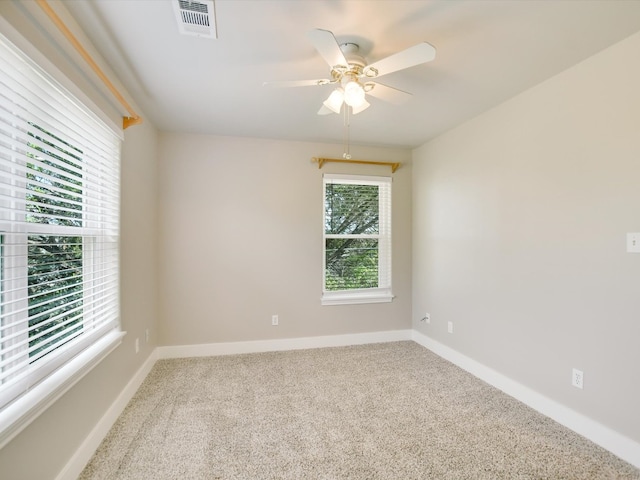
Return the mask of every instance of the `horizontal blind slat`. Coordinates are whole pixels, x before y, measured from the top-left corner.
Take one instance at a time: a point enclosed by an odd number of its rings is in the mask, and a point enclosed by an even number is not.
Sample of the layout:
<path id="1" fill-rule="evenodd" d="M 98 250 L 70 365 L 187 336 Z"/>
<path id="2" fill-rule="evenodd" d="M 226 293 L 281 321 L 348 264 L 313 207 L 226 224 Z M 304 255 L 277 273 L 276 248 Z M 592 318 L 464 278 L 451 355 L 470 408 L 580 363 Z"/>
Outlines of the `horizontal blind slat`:
<path id="1" fill-rule="evenodd" d="M 88 275 L 83 275 L 82 287 L 88 292 L 92 289 L 105 288 L 111 283 L 117 283 L 117 278 L 114 278 L 115 274 L 113 262 L 105 263 L 101 264 L 103 268 L 95 271 L 89 276 L 91 277 L 87 279 Z M 27 295 L 26 297 L 22 297 L 17 300 L 2 302 L 7 307 L 25 300 L 32 300 L 40 295 Z M 13 315 L 17 313 L 22 313 L 25 309 L 17 310 L 5 313 L 0 314 L 0 319 Z M 24 289 L 21 288 L 3 290 L 4 295 L 10 295 L 17 292 L 19 292 Z M 29 275 L 21 277 L 17 277 L 14 281 L 21 281 L 28 280 Z M 7 326 L 0 326 L 0 331 Z"/>
<path id="2" fill-rule="evenodd" d="M 28 356 L 29 350 L 27 348 L 30 342 L 37 338 L 28 336 L 31 328 L 14 332 L 4 340 L 10 345 L 3 349 L 4 358 L 0 363 L 0 368 L 15 361 L 15 357 L 24 357 L 23 363 L 32 363 L 34 359 Z M 111 306 L 104 308 L 104 306 L 97 303 L 83 313 L 97 313 L 90 322 L 86 322 L 82 325 L 84 330 L 98 328 L 102 325 L 114 321 L 117 311 L 115 307 Z M 69 324 L 78 319 L 84 318 L 79 315 L 68 320 L 63 324 Z M 56 330 L 56 326 L 52 326 L 46 333 Z M 110 298 L 115 298 L 116 294 L 114 291 Z M 0 372 L 0 379 L 2 375 Z"/>
<path id="3" fill-rule="evenodd" d="M 117 297 L 118 292 L 116 288 L 111 288 L 104 291 L 100 296 L 100 298 L 95 298 L 89 301 L 85 301 L 83 305 L 85 313 L 96 313 L 105 314 L 109 312 L 113 313 L 117 311 L 110 307 L 104 308 L 104 304 L 106 300 L 111 300 Z M 12 342 L 19 339 L 24 336 L 28 336 L 33 327 L 29 326 L 25 328 L 16 329 L 14 326 L 13 330 L 10 324 L 3 326 L 3 341 Z M 85 322 L 88 325 L 96 322 L 93 318 L 92 320 Z M 10 352 L 11 348 L 7 347 L 5 352 Z"/>
<path id="4" fill-rule="evenodd" d="M 78 102 L 74 100 L 70 94 L 63 94 L 64 89 L 58 85 L 52 86 L 57 83 L 52 78 L 41 78 L 48 76 L 43 72 L 39 72 L 41 79 L 35 79 L 32 75 L 22 74 L 20 70 L 28 69 L 25 60 L 6 56 L 0 51 L 0 63 L 5 71 L 11 70 L 15 77 L 5 76 L 0 77 L 0 82 L 5 84 L 3 91 L 7 92 L 14 104 L 21 109 L 16 111 L 16 117 L 21 112 L 25 112 L 27 118 L 36 118 L 41 121 L 45 121 L 52 129 L 52 133 L 65 132 L 67 137 L 79 144 L 83 138 L 93 138 L 92 143 L 101 148 L 113 144 L 115 136 L 106 125 L 101 122 Z"/>

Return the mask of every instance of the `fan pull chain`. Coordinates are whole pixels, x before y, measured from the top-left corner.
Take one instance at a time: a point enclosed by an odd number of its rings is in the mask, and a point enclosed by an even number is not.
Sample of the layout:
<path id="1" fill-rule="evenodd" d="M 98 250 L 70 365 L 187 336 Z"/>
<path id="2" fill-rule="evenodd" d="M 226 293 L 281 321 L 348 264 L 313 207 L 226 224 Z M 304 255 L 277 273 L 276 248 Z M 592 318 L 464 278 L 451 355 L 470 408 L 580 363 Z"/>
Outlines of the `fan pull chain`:
<path id="1" fill-rule="evenodd" d="M 343 158 L 348 160 L 351 159 L 350 148 L 349 149 L 350 139 L 350 111 L 349 113 L 350 107 L 345 104 L 344 107 L 344 125 L 345 129 L 344 136 L 344 149 Z"/>

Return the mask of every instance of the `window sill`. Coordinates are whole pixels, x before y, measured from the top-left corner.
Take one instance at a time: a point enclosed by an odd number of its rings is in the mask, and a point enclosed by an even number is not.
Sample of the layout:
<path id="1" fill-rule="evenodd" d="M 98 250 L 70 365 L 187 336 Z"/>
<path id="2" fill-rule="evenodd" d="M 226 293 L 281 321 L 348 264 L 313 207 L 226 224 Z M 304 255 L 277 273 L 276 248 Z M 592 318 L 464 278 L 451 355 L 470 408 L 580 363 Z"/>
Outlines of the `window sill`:
<path id="1" fill-rule="evenodd" d="M 126 333 L 118 330 L 113 330 L 67 363 L 19 398 L 2 409 L 0 415 L 0 449 L 4 446 L 41 414 L 120 344 L 123 337 Z"/>
<path id="2" fill-rule="evenodd" d="M 335 305 L 358 304 L 385 303 L 393 302 L 392 301 L 394 297 L 390 290 L 386 289 L 377 289 L 373 290 L 360 290 L 346 291 L 324 292 L 321 301 L 321 305 Z"/>

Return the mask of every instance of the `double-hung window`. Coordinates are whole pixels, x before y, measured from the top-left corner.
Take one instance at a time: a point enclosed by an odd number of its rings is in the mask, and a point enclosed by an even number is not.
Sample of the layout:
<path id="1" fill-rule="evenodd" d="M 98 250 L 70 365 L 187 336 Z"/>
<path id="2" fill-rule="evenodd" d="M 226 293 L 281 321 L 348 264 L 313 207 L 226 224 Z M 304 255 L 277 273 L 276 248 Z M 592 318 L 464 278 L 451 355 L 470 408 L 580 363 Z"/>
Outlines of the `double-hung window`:
<path id="1" fill-rule="evenodd" d="M 336 304 L 390 302 L 393 298 L 391 290 L 391 177 L 377 177 L 325 174 L 323 179 L 324 189 L 324 275 L 322 303 L 326 305 Z"/>
<path id="2" fill-rule="evenodd" d="M 118 271 L 119 219 L 119 160 L 120 138 L 66 90 L 7 40 L 0 36 L 0 425 L 0 444 L 43 409 L 119 342 L 119 275 Z"/>

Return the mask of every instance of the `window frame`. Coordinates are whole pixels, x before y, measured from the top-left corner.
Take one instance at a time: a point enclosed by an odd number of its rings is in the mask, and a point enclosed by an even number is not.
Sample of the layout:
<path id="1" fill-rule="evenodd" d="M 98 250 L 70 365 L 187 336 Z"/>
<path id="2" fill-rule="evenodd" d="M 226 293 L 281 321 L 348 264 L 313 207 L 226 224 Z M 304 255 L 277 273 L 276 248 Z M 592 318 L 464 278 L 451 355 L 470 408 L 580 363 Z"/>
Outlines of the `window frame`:
<path id="1" fill-rule="evenodd" d="M 392 290 L 392 177 L 356 175 L 346 174 L 328 174 L 323 174 L 323 202 L 322 227 L 323 231 L 322 246 L 322 288 L 321 305 L 329 305 L 384 303 L 391 302 L 394 297 Z M 338 290 L 326 290 L 326 245 L 329 238 L 374 238 L 378 240 L 378 286 L 370 288 Z M 373 185 L 379 188 L 378 206 L 379 212 L 378 234 L 327 234 L 326 229 L 327 184 Z"/>
<path id="2" fill-rule="evenodd" d="M 0 207 L 12 214 L 0 218 L 0 279 L 3 283 L 3 332 L 0 343 L 13 332 L 24 334 L 17 339 L 4 340 L 5 346 L 30 338 L 25 326 L 29 320 L 28 283 L 25 273 L 28 268 L 28 240 L 31 235 L 66 236 L 82 237 L 83 300 L 98 282 L 98 275 L 105 275 L 94 267 L 104 261 L 113 280 L 100 296 L 92 296 L 91 311 L 98 314 L 92 318 L 86 309 L 81 316 L 81 325 L 91 324 L 91 330 L 84 329 L 82 333 L 39 359 L 29 363 L 28 348 L 11 359 L 9 365 L 19 362 L 28 363 L 13 383 L 13 375 L 6 376 L 4 385 L 0 385 L 0 449 L 76 383 L 121 343 L 125 333 L 120 329 L 118 252 L 119 248 L 119 161 L 122 133 L 100 118 L 103 114 L 76 89 L 71 87 L 77 96 L 56 79 L 73 87 L 65 78 L 29 45 L 23 45 L 30 54 L 15 46 L 11 40 L 0 33 L 0 45 L 7 59 L 12 56 L 20 60 L 9 60 L 9 64 L 16 65 L 48 84 L 44 92 L 54 97 L 66 114 L 73 111 L 79 113 L 73 119 L 93 134 L 100 129 L 100 140 L 108 139 L 109 157 L 116 167 L 110 173 L 115 182 L 107 198 L 102 187 L 87 193 L 82 202 L 82 227 L 26 222 L 27 176 L 21 181 L 21 174 L 28 171 L 23 151 L 13 146 L 17 138 L 8 133 L 16 126 L 12 122 L 14 110 L 6 110 L 4 118 L 0 125 L 0 140 L 5 152 L 0 176 L 13 180 L 0 183 Z M 64 117 L 53 102 L 48 104 L 46 112 L 53 118 Z M 116 218 L 107 220 L 103 201 L 111 201 L 110 214 L 115 210 Z M 96 162 L 93 150 L 86 162 Z M 100 251 L 99 245 L 111 246 L 111 250 Z M 84 134 L 74 129 L 73 135 L 84 138 Z M 109 307 L 104 315 L 102 309 L 105 304 Z M 14 298 L 18 298 L 20 303 L 13 303 Z M 26 108 L 27 115 L 34 112 Z M 16 105 L 25 108 L 19 101 Z M 8 153 L 12 147 L 16 152 Z M 13 78 L 11 72 L 6 78 Z"/>

